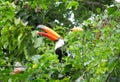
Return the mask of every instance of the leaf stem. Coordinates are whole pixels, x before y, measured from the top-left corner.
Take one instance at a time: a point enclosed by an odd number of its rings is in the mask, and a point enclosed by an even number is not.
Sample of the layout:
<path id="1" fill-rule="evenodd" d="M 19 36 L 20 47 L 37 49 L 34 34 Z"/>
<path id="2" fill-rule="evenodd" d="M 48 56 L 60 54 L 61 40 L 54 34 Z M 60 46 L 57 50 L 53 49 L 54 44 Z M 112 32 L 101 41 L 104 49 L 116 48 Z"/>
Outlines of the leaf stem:
<path id="1" fill-rule="evenodd" d="M 105 82 L 109 82 L 109 80 L 112 74 L 115 69 L 116 66 L 114 66 L 113 70 L 109 73 L 105 81 Z"/>

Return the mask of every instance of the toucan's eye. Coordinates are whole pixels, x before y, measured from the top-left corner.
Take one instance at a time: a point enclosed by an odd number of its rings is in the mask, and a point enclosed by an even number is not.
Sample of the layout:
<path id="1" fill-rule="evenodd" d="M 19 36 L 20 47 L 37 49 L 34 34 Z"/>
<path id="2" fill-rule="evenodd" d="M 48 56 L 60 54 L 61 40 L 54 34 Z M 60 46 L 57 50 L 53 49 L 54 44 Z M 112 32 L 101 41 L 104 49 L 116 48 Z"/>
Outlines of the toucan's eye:
<path id="1" fill-rule="evenodd" d="M 35 30 L 37 29 L 33 27 L 30 29 Z"/>

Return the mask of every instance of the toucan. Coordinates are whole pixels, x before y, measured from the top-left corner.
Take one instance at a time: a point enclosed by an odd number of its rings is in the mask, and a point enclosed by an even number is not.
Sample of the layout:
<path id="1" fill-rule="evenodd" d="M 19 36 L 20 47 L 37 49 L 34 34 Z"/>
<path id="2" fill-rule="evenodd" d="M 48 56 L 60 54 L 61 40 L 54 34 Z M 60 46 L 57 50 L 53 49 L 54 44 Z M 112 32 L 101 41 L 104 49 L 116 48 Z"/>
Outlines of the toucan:
<path id="1" fill-rule="evenodd" d="M 37 32 L 38 35 L 41 35 L 50 39 L 50 40 L 55 42 L 55 49 L 54 47 L 55 52 L 58 56 L 58 58 L 59 62 L 63 62 L 62 58 L 64 57 L 62 56 L 67 56 L 68 54 L 66 48 L 66 42 L 65 41 L 60 35 L 50 28 L 44 25 L 38 25 L 37 28 L 39 28 L 43 30 L 45 32 Z"/>

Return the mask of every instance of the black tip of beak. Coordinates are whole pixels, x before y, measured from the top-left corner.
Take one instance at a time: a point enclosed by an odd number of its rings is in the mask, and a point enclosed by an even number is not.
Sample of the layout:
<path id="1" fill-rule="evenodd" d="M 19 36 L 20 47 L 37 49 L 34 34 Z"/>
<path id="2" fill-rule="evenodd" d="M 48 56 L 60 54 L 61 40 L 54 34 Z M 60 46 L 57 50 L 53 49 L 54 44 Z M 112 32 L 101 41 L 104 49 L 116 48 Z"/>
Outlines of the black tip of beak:
<path id="1" fill-rule="evenodd" d="M 46 26 L 44 25 L 38 25 L 37 28 L 44 28 Z"/>

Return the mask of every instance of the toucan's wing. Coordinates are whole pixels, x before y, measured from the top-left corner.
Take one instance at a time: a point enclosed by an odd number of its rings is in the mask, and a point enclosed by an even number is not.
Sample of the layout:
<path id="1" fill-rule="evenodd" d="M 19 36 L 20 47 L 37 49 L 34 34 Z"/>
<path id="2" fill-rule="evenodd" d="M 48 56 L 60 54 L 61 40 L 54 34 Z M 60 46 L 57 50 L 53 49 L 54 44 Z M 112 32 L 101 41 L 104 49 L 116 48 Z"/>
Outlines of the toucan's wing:
<path id="1" fill-rule="evenodd" d="M 59 39 L 61 36 L 50 28 L 44 25 L 38 25 L 37 28 L 39 28 L 43 30 L 52 36 L 53 36 Z"/>

